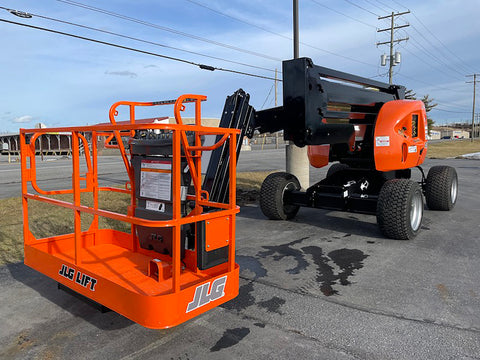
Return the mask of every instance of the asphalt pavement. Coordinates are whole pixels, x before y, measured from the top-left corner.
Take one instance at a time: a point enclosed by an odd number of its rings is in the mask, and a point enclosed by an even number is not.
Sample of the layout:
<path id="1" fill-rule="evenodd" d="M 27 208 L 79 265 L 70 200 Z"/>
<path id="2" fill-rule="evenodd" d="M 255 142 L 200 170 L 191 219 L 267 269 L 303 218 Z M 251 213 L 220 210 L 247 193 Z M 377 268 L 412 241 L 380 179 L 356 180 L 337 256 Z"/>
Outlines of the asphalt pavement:
<path id="1" fill-rule="evenodd" d="M 425 210 L 422 230 L 415 239 L 408 241 L 385 239 L 378 230 L 374 216 L 313 209 L 302 209 L 293 221 L 270 221 L 264 218 L 257 204 L 245 205 L 237 217 L 237 260 L 241 268 L 240 293 L 237 298 L 175 328 L 164 330 L 146 329 L 113 312 L 104 313 L 58 289 L 54 281 L 21 264 L 11 264 L 0 268 L 0 358 L 139 359 L 474 359 L 480 359 L 480 198 L 478 187 L 480 160 L 426 160 L 425 168 L 439 164 L 454 166 L 459 174 L 459 197 L 455 209 L 449 213 Z M 284 166 L 284 151 L 268 150 L 241 153 L 238 171 L 283 170 Z M 43 162 L 41 175 L 46 188 L 69 178 L 66 160 Z M 1 163 L 0 170 L 2 189 L 11 182 L 8 194 L 16 197 L 20 192 L 15 165 Z M 104 181 L 122 181 L 122 165 L 117 159 L 101 158 Z M 327 169 L 316 169 L 311 172 L 312 182 L 325 174 Z"/>

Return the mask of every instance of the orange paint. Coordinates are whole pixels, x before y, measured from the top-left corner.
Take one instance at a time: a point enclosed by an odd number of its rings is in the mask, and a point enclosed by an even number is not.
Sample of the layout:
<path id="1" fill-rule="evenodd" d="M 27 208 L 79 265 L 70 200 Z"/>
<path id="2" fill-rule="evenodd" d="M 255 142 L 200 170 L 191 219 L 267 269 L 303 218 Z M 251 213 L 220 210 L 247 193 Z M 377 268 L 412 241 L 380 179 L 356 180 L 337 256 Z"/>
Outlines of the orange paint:
<path id="1" fill-rule="evenodd" d="M 319 168 L 326 166 L 329 162 L 329 157 L 330 145 L 310 145 L 307 150 L 307 154 L 309 159 L 310 164 L 314 167 Z"/>
<path id="2" fill-rule="evenodd" d="M 146 327 L 158 329 L 172 327 L 188 320 L 237 296 L 238 292 L 239 268 L 235 261 L 235 217 L 239 210 L 235 203 L 236 149 L 236 137 L 240 130 L 207 127 L 201 126 L 200 102 L 207 97 L 188 94 L 177 99 L 174 111 L 178 124 L 135 123 L 135 107 L 163 105 L 159 103 L 118 102 L 112 106 L 109 113 L 111 124 L 101 124 L 92 126 L 39 129 L 20 129 L 25 264 L 50 277 L 60 283 Z M 136 204 L 134 173 L 121 137 L 131 137 L 135 130 L 170 129 L 173 134 L 172 192 L 174 201 L 172 218 L 167 220 L 149 220 L 134 216 Z M 47 131 L 71 133 L 73 147 L 72 160 L 72 188 L 46 191 L 39 187 L 36 180 L 34 139 Z M 201 188 L 201 156 L 203 151 L 211 151 L 227 141 L 230 149 L 230 191 L 227 203 L 216 203 L 209 201 L 209 194 Z M 212 222 L 207 228 L 207 243 L 215 247 L 229 243 L 228 262 L 203 270 L 197 268 L 196 251 L 185 250 L 185 259 L 181 261 L 181 225 L 196 223 L 201 221 Z M 48 238 L 38 239 L 32 234 L 28 220 L 29 205 L 30 201 L 40 201 L 72 211 L 74 216 L 74 234 L 60 234 Z M 98 186 L 97 151 L 96 146 L 99 136 L 115 139 L 130 180 L 125 185 L 125 189 Z M 137 225 L 149 227 L 173 227 L 172 257 L 139 247 L 135 229 Z M 188 199 L 195 202 L 195 209 L 189 214 L 182 217 L 180 206 L 181 192 L 180 167 L 181 155 L 186 157 L 196 193 L 188 195 Z M 126 211 L 127 215 L 101 209 L 98 202 L 99 192 L 111 192 L 129 193 L 131 202 Z M 98 217 L 104 217 L 132 224 L 130 232 L 99 228 Z M 86 174 L 80 174 L 80 156 L 77 145 L 81 142 L 86 143 L 84 132 L 92 132 L 92 152 L 84 145 L 87 168 Z M 184 99 L 195 104 L 196 125 L 182 125 L 180 113 L 185 108 Z M 130 121 L 116 124 L 115 118 L 118 114 L 117 107 L 122 105 L 130 108 Z M 221 142 L 207 148 L 202 146 L 201 137 L 205 135 L 222 135 Z M 82 231 L 82 214 L 93 214 L 93 220 L 87 231 Z M 73 202 L 55 200 L 51 195 L 73 193 Z M 92 197 L 94 203 L 91 208 L 80 204 L 82 196 Z M 186 131 L 195 132 L 195 145 L 188 144 Z M 217 210 L 212 212 L 203 212 L 204 205 Z M 27 191 L 29 185 L 35 190 L 32 194 Z"/>
<path id="3" fill-rule="evenodd" d="M 374 156 L 376 169 L 380 171 L 386 171 L 406 169 L 421 165 L 425 158 L 427 150 L 426 130 L 427 124 L 427 119 L 423 101 L 405 100 L 396 100 L 385 103 L 380 110 L 376 122 L 374 136 Z"/>

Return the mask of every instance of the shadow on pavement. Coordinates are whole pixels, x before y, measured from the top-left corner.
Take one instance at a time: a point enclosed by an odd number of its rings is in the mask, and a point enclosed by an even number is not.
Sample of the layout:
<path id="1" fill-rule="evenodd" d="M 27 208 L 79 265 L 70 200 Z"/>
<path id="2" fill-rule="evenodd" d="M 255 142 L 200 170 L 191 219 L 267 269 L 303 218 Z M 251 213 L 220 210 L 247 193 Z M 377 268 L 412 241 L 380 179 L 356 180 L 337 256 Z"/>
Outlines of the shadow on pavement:
<path id="1" fill-rule="evenodd" d="M 22 263 L 6 264 L 6 266 L 13 279 L 20 282 L 39 293 L 42 297 L 46 299 L 70 313 L 75 317 L 81 318 L 98 328 L 102 330 L 116 330 L 128 327 L 135 324 L 132 321 L 113 311 L 103 313 L 91 305 L 64 291 L 57 289 L 57 282 L 46 276 L 30 268 Z"/>
<path id="2" fill-rule="evenodd" d="M 269 221 L 276 222 L 280 228 L 284 224 L 289 224 L 294 223 L 300 226 L 304 224 L 317 227 L 322 229 L 327 230 L 378 239 L 385 239 L 380 232 L 377 225 L 374 223 L 362 220 L 362 217 L 368 216 L 374 220 L 376 216 L 351 213 L 341 213 L 345 217 L 335 215 L 335 212 L 319 209 L 301 209 L 294 219 L 287 221 L 268 220 L 262 213 L 259 207 L 255 205 L 251 205 L 241 207 L 241 211 L 237 216 L 241 218 L 252 219 L 260 221 Z M 259 222 L 258 226 L 261 226 Z"/>

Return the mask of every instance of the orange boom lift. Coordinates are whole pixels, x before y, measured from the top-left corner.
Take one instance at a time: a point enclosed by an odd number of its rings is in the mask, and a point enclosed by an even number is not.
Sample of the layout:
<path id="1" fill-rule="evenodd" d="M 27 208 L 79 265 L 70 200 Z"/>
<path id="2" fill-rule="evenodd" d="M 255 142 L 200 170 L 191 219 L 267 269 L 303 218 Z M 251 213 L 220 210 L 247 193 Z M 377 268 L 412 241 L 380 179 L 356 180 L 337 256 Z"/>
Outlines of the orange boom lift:
<path id="1" fill-rule="evenodd" d="M 235 217 L 239 210 L 236 204 L 236 163 L 239 141 L 245 133 L 234 127 L 246 127 L 244 123 L 238 124 L 238 118 L 250 120 L 253 111 L 248 105 L 248 95 L 238 92 L 226 100 L 234 108 L 227 119 L 221 118 L 228 128 L 214 128 L 201 126 L 201 103 L 207 97 L 198 95 L 182 95 L 175 101 L 147 102 L 118 102 L 110 108 L 110 124 L 102 124 L 94 126 L 20 130 L 25 264 L 52 278 L 62 286 L 86 297 L 148 328 L 168 328 L 179 324 L 237 296 L 238 292 L 239 266 L 235 262 Z M 45 191 L 38 186 L 36 178 L 35 144 L 46 131 L 70 134 L 72 143 L 72 189 Z M 43 202 L 72 211 L 74 232 L 40 239 L 35 237 L 30 229 L 29 218 L 29 206 L 31 202 Z M 106 147 L 118 147 L 129 178 L 125 188 L 99 187 L 97 152 L 97 141 L 106 137 Z M 177 124 L 135 123 L 135 109 L 139 107 L 173 104 Z M 130 203 L 125 215 L 99 208 L 99 194 L 117 192 L 129 195 Z M 100 216 L 130 224 L 130 231 L 126 232 L 99 227 Z M 195 125 L 183 125 L 181 115 L 187 102 L 195 106 Z M 116 123 L 119 106 L 129 107 L 130 121 Z M 212 153 L 204 183 L 202 184 L 202 155 L 208 152 Z M 93 214 L 93 221 L 82 232 L 82 214 Z M 79 145 L 83 145 L 85 158 L 86 172 L 81 174 Z M 73 202 L 63 201 L 54 197 L 60 194 L 72 194 Z M 232 120 L 239 110 L 237 104 L 242 101 L 246 112 Z M 88 196 L 93 199 L 93 206 L 84 206 L 81 200 Z M 90 150 L 86 134 L 92 136 Z M 207 146 L 205 138 L 214 139 Z M 129 145 L 127 150 L 123 139 L 128 140 Z M 221 173 L 222 177 L 219 182 L 216 173 Z"/>

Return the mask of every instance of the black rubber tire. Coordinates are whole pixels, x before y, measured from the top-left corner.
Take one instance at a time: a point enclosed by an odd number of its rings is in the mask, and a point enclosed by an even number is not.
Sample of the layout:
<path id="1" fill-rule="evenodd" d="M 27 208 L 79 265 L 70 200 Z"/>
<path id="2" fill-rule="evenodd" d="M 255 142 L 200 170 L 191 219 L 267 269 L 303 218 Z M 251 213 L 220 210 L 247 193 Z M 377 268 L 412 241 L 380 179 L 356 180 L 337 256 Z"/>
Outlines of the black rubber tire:
<path id="1" fill-rule="evenodd" d="M 260 192 L 260 207 L 263 214 L 270 219 L 275 220 L 285 220 L 292 219 L 298 212 L 300 206 L 292 205 L 284 205 L 284 195 L 285 191 L 301 190 L 300 184 L 298 180 L 294 175 L 284 172 L 278 172 L 268 175 L 262 184 Z"/>
<path id="2" fill-rule="evenodd" d="M 345 164 L 341 163 L 335 163 L 331 165 L 327 172 L 326 178 L 327 176 L 327 178 L 338 172 L 349 168 L 349 166 Z"/>
<path id="3" fill-rule="evenodd" d="M 393 179 L 385 182 L 380 191 L 377 206 L 377 222 L 382 233 L 386 236 L 390 238 L 402 240 L 408 240 L 414 238 L 420 230 L 423 217 L 423 199 L 421 187 L 418 183 L 408 179 Z M 412 226 L 412 216 L 416 220 Z M 412 213 L 413 209 L 414 205 L 417 212 Z"/>
<path id="4" fill-rule="evenodd" d="M 453 167 L 445 166 L 434 166 L 429 170 L 426 181 L 425 192 L 426 202 L 429 209 L 434 210 L 448 211 L 454 209 L 458 195 L 458 177 L 456 171 Z"/>

